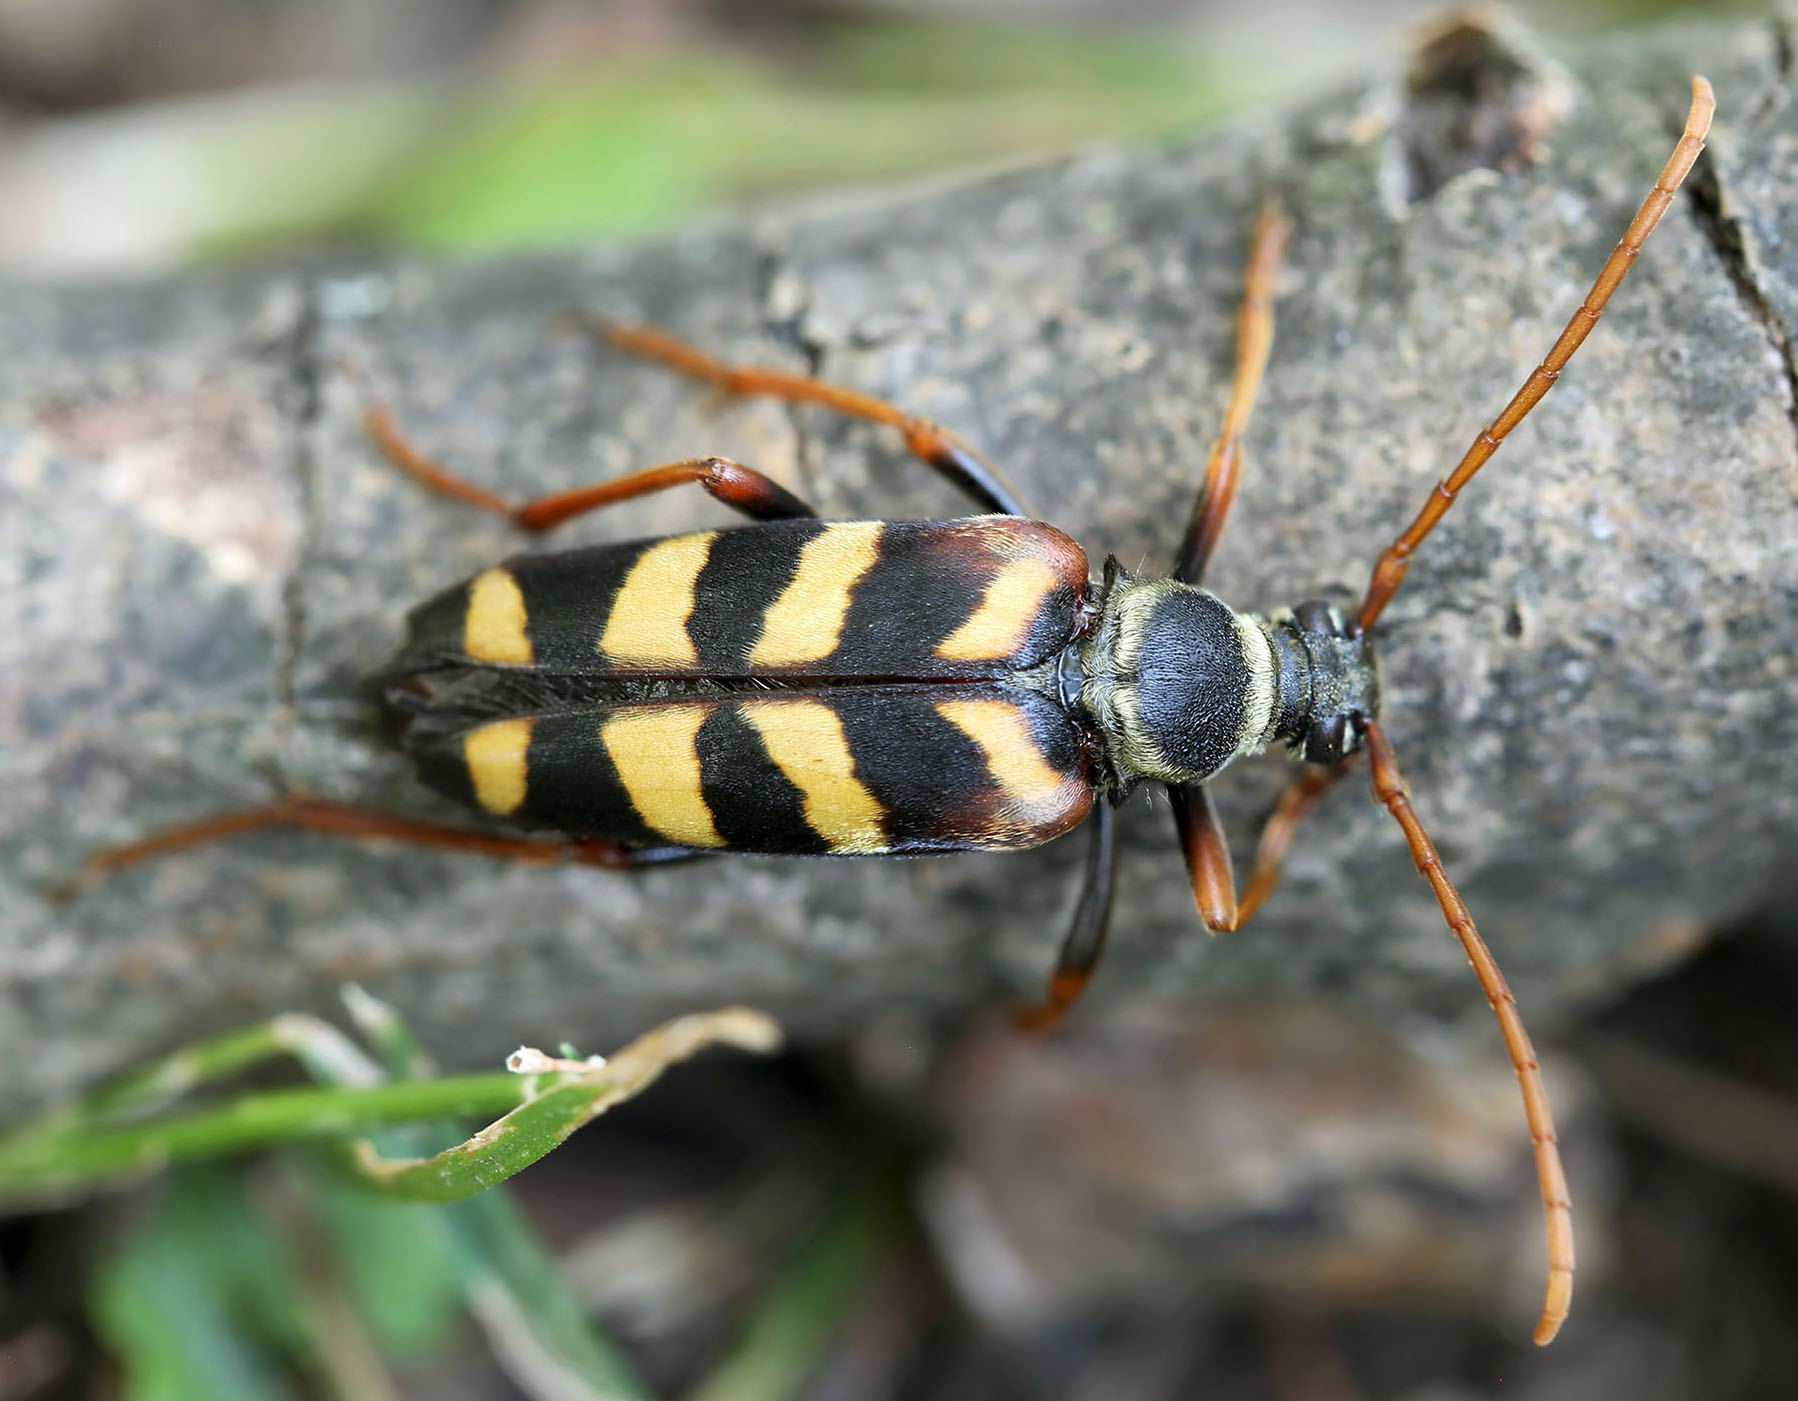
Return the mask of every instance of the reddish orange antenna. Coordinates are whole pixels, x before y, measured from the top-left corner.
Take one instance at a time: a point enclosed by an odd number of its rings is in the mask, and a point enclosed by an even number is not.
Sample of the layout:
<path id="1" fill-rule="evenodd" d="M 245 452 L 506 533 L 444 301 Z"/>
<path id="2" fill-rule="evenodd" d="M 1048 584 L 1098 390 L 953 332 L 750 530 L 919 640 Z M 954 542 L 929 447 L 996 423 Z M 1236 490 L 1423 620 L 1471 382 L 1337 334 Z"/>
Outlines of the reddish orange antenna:
<path id="1" fill-rule="evenodd" d="M 1402 827 L 1415 864 L 1430 883 L 1447 922 L 1463 946 L 1496 1017 L 1522 1092 L 1544 1209 L 1548 1261 L 1545 1300 L 1533 1337 L 1538 1346 L 1552 1341 L 1569 1313 L 1575 1264 L 1571 1206 L 1549 1106 L 1534 1051 L 1509 988 L 1411 806 L 1392 749 L 1376 720 L 1370 717 L 1358 722 L 1368 750 L 1374 795 Z M 1682 134 L 1656 181 L 1598 275 L 1586 297 L 1542 361 L 1492 423 L 1480 432 L 1453 471 L 1436 487 L 1416 517 L 1376 562 L 1357 622 L 1362 633 L 1373 626 L 1403 581 L 1412 554 L 1506 437 L 1541 400 L 1589 334 L 1701 152 L 1716 108 L 1712 85 L 1702 76 L 1692 79 L 1692 99 Z"/>
<path id="2" fill-rule="evenodd" d="M 1429 881 L 1445 918 L 1464 949 L 1497 1020 L 1522 1093 L 1546 1221 L 1548 1272 L 1544 1303 L 1533 1337 L 1538 1346 L 1552 1342 L 1569 1312 L 1575 1263 L 1571 1205 L 1551 1113 L 1535 1052 L 1505 978 L 1477 930 L 1468 909 L 1444 871 L 1439 856 L 1412 807 L 1392 749 L 1377 721 L 1367 718 L 1360 723 L 1367 747 L 1374 796 L 1402 827 L 1417 870 Z"/>
<path id="3" fill-rule="evenodd" d="M 1586 297 L 1542 361 L 1492 423 L 1481 430 L 1449 476 L 1438 483 L 1418 515 L 1377 561 L 1357 620 L 1363 632 L 1374 625 L 1401 584 L 1413 552 L 1446 513 L 1460 491 L 1488 461 L 1504 439 L 1542 399 L 1598 321 L 1607 302 L 1625 277 L 1649 234 L 1659 222 L 1702 149 L 1716 107 L 1712 88 L 1707 79 L 1697 75 L 1692 81 L 1692 99 L 1682 135 L 1654 185 L 1601 270 Z"/>

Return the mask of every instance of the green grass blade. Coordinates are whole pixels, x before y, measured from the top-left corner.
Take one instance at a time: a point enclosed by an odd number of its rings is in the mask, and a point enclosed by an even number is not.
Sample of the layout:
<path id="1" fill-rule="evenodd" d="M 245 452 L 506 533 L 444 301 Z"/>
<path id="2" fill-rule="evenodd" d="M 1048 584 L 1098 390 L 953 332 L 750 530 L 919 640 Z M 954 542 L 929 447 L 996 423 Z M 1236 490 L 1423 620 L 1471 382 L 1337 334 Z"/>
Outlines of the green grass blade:
<path id="1" fill-rule="evenodd" d="M 643 1035 L 602 1064 L 581 1067 L 464 1142 L 428 1158 L 386 1159 L 366 1140 L 353 1145 L 351 1164 L 358 1176 L 383 1195 L 402 1200 L 445 1202 L 461 1200 L 512 1175 L 556 1147 L 578 1128 L 615 1105 L 641 1093 L 671 1065 L 717 1043 L 765 1053 L 779 1045 L 779 1029 L 764 1014 L 742 1007 L 680 1017 Z"/>
<path id="2" fill-rule="evenodd" d="M 246 1094 L 227 1105 L 116 1128 L 55 1125 L 51 1132 L 37 1125 L 0 1141 L 0 1200 L 84 1189 L 185 1161 L 221 1155 L 278 1142 L 348 1136 L 384 1126 L 445 1118 L 485 1117 L 514 1108 L 529 1090 L 528 1082 L 507 1073 L 393 1083 L 363 1088 L 311 1087 Z"/>
<path id="3" fill-rule="evenodd" d="M 130 1401 L 285 1401 L 294 1394 L 282 1378 L 276 1358 L 305 1351 L 307 1330 L 290 1261 L 246 1200 L 239 1180 L 227 1174 L 207 1173 L 180 1177 L 170 1183 L 147 1216 L 99 1269 L 89 1300 L 95 1327 L 120 1363 Z"/>
<path id="4" fill-rule="evenodd" d="M 444 1210 L 462 1259 L 462 1274 L 470 1307 L 505 1370 L 528 1395 L 540 1398 L 582 1398 L 586 1401 L 656 1401 L 623 1354 L 592 1321 L 582 1301 L 570 1289 L 535 1230 L 510 1191 L 492 1191 Z"/>
<path id="5" fill-rule="evenodd" d="M 784 1268 L 755 1307 L 735 1346 L 686 1401 L 792 1401 L 802 1390 L 862 1297 L 862 1286 L 881 1250 L 883 1202 L 876 1191 L 864 1191 L 840 1206 Z"/>

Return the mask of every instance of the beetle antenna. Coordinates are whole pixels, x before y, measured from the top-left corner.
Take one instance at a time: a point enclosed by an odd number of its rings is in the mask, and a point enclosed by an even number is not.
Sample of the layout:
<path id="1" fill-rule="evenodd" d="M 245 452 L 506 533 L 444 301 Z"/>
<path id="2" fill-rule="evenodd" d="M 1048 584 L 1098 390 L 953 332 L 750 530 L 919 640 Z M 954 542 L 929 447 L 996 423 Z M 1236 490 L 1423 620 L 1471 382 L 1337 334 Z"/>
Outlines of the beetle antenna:
<path id="1" fill-rule="evenodd" d="M 1373 626 L 1402 582 L 1412 553 L 1444 515 L 1459 493 L 1493 454 L 1506 436 L 1540 401 L 1598 321 L 1604 307 L 1632 265 L 1645 239 L 1659 222 L 1702 149 L 1716 105 L 1710 83 L 1701 76 L 1692 79 L 1692 99 L 1682 135 L 1651 190 L 1603 266 L 1586 297 L 1543 360 L 1493 422 L 1481 430 L 1449 477 L 1439 482 L 1414 520 L 1377 560 L 1357 622 L 1362 632 Z"/>
<path id="2" fill-rule="evenodd" d="M 1465 904 L 1446 875 L 1437 852 L 1413 810 L 1392 749 L 1376 720 L 1362 716 L 1357 722 L 1366 740 L 1374 796 L 1402 827 L 1415 864 L 1431 886 L 1445 918 L 1462 945 L 1496 1018 L 1520 1085 L 1544 1208 L 1548 1266 L 1544 1303 L 1533 1339 L 1541 1347 L 1552 1341 L 1569 1312 L 1575 1263 L 1571 1205 L 1552 1117 L 1534 1050 L 1507 982 L 1477 930 Z"/>

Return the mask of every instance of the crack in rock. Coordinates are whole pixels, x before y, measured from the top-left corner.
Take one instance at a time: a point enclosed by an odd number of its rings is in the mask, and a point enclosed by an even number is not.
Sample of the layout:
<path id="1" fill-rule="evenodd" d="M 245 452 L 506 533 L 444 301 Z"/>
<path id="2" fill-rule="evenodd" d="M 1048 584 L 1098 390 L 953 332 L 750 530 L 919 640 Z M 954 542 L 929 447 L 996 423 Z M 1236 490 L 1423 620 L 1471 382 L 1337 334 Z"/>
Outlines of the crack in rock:
<path id="1" fill-rule="evenodd" d="M 789 258 L 777 250 L 769 248 L 762 261 L 759 312 L 764 331 L 775 344 L 793 346 L 804 356 L 808 375 L 821 378 L 826 352 L 822 342 L 807 334 L 805 325 L 812 307 L 812 295 Z M 794 437 L 794 458 L 802 498 L 815 505 L 820 499 L 814 466 L 815 444 L 804 405 L 786 401 L 781 405 Z"/>
<path id="2" fill-rule="evenodd" d="M 1734 211 L 1718 162 L 1709 150 L 1702 154 L 1689 179 L 1688 187 L 1697 225 L 1718 258 L 1744 309 L 1761 325 L 1782 365 L 1787 393 L 1787 415 L 1792 427 L 1795 461 L 1798 465 L 1798 351 L 1791 329 L 1784 323 L 1762 283 L 1760 260 L 1743 217 Z"/>
<path id="3" fill-rule="evenodd" d="M 297 710 L 297 673 L 306 630 L 305 577 L 314 549 L 318 525 L 316 506 L 316 461 L 313 438 L 322 415 L 322 367 L 319 360 L 320 296 L 316 278 L 303 279 L 300 300 L 289 334 L 280 341 L 289 379 L 289 409 L 295 440 L 289 464 L 295 482 L 298 521 L 292 566 L 281 583 L 279 630 L 276 640 L 273 689 L 277 731 L 284 735 L 292 728 Z"/>

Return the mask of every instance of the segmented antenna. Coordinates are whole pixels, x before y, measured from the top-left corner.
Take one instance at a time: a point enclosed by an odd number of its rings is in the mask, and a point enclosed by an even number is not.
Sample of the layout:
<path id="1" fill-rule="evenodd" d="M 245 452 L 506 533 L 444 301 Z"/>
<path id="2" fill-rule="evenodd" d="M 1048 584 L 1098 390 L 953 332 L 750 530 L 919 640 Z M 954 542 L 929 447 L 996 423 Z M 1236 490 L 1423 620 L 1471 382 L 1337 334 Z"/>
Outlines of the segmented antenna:
<path id="1" fill-rule="evenodd" d="M 1366 742 L 1374 796 L 1402 827 L 1416 867 L 1430 884 L 1446 920 L 1463 947 L 1497 1020 L 1521 1089 L 1543 1203 L 1547 1244 L 1547 1280 L 1543 1306 L 1533 1337 L 1540 1347 L 1553 1341 L 1570 1309 L 1575 1259 L 1571 1204 L 1551 1113 L 1534 1050 L 1506 980 L 1478 932 L 1469 912 L 1444 870 L 1436 850 L 1412 808 L 1391 747 L 1376 720 L 1358 720 Z"/>
<path id="2" fill-rule="evenodd" d="M 1648 235 L 1659 222 L 1702 149 L 1716 107 L 1710 82 L 1700 76 L 1692 79 L 1692 100 L 1682 135 L 1654 185 L 1601 270 L 1589 292 L 1543 360 L 1493 422 L 1480 431 L 1450 476 L 1439 482 L 1414 520 L 1377 560 L 1358 619 L 1360 630 L 1371 629 L 1402 582 L 1412 553 L 1445 514 L 1459 492 L 1487 462 L 1510 431 L 1523 420 L 1547 392 L 1597 322 L 1608 300 L 1629 270 Z"/>

